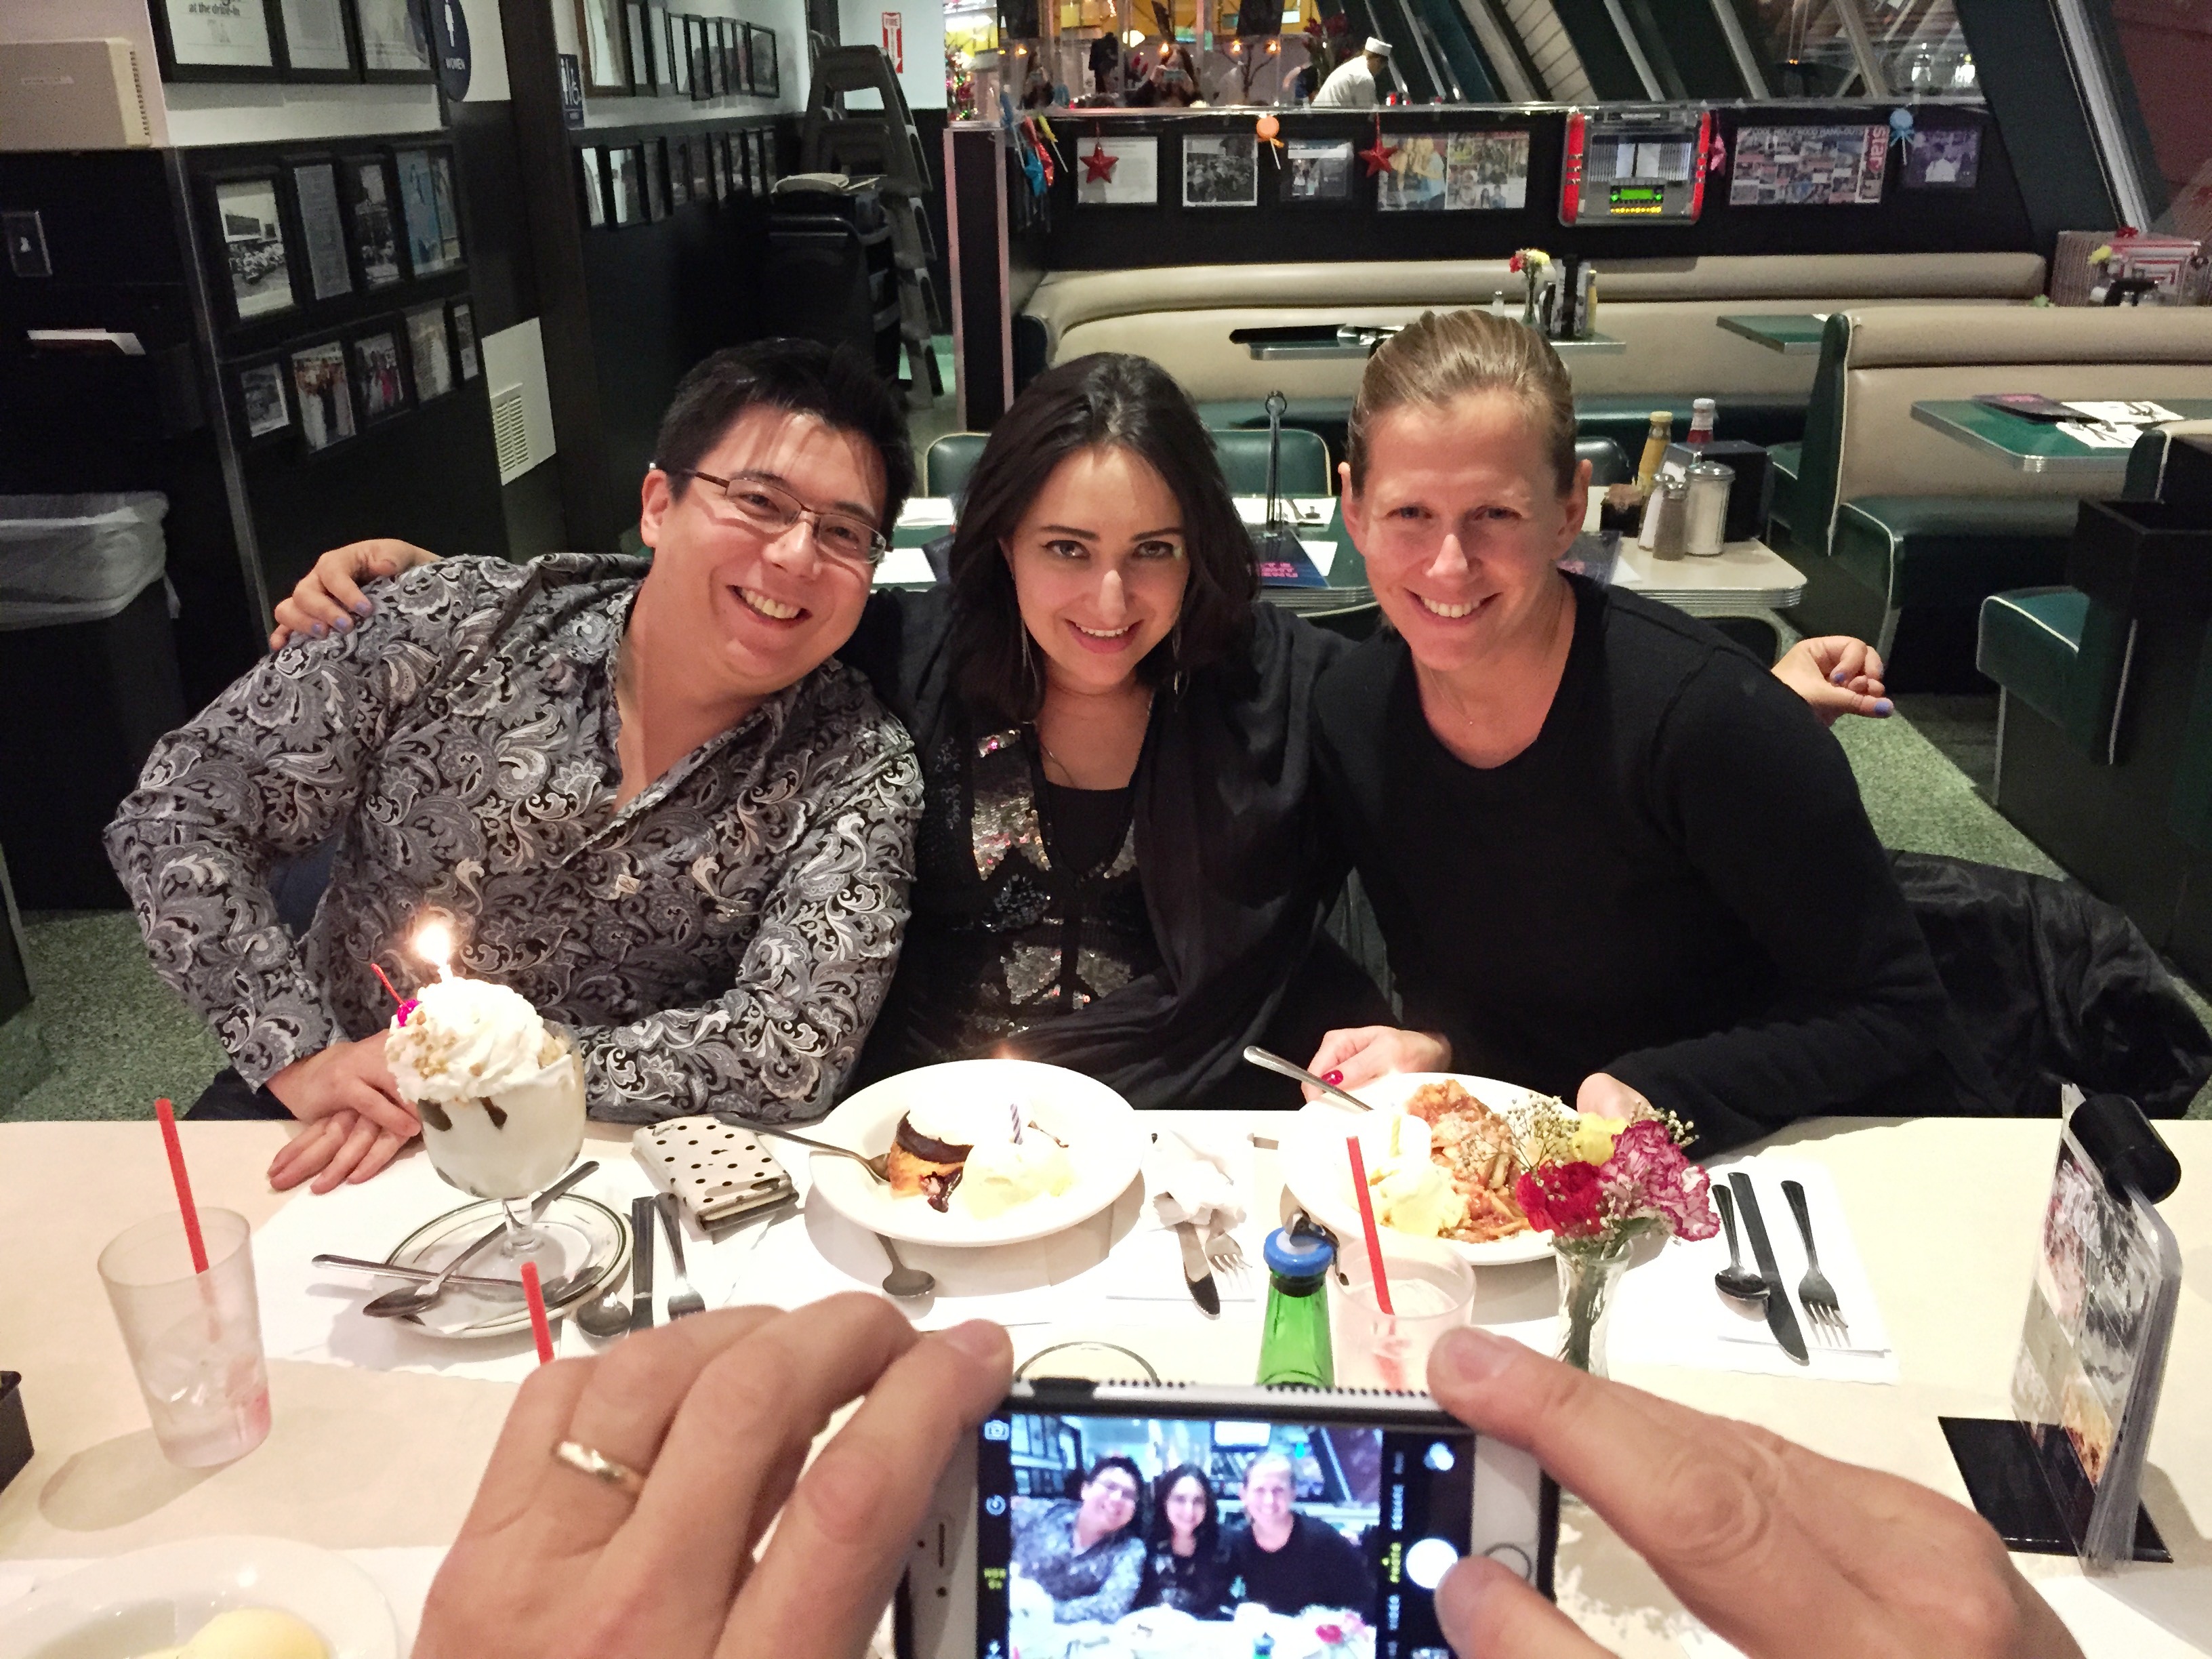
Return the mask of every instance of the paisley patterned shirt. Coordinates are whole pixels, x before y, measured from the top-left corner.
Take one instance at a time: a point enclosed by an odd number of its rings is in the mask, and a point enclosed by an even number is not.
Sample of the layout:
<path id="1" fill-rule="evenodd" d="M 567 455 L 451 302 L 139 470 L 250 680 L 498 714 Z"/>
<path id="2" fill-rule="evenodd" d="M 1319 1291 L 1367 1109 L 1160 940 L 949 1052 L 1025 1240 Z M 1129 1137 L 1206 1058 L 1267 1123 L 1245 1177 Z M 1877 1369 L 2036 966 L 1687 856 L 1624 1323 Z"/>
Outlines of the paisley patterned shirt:
<path id="1" fill-rule="evenodd" d="M 453 969 L 506 985 L 577 1031 L 594 1115 L 636 1121 L 706 1110 L 777 1121 L 826 1110 L 882 1000 L 906 918 L 921 781 L 908 738 L 854 672 L 828 663 L 685 757 L 620 810 L 615 663 L 644 560 L 561 554 L 521 566 L 487 558 L 448 559 L 380 585 L 374 623 L 268 659 L 155 749 L 106 838 L 161 975 L 210 1021 L 246 1082 L 256 1084 L 338 1039 L 374 1034 L 391 1012 L 372 960 L 404 991 L 430 970 L 403 947 L 425 910 L 449 912 L 460 943 Z M 315 847 L 342 834 L 331 882 L 309 932 L 296 944 L 279 921 L 266 884 L 272 864 Z"/>

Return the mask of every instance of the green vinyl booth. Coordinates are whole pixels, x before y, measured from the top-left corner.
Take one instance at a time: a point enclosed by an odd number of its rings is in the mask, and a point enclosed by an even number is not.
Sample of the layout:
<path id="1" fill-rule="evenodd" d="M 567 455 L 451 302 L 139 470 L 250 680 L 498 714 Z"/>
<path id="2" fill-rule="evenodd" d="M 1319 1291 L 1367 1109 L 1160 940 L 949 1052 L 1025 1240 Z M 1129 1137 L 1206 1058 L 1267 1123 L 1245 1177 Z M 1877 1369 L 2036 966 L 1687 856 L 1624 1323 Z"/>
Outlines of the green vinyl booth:
<path id="1" fill-rule="evenodd" d="M 1334 494 L 1334 470 L 1327 441 L 1310 430 L 1287 426 L 1283 428 L 1279 465 L 1278 495 L 1285 496 L 1324 497 Z M 929 446 L 923 459 L 923 494 L 933 498 L 961 496 L 987 441 L 987 434 L 962 432 L 942 435 Z M 1244 496 L 1266 494 L 1269 434 L 1263 428 L 1257 430 L 1231 428 L 1212 432 L 1219 462 L 1232 494 Z"/>

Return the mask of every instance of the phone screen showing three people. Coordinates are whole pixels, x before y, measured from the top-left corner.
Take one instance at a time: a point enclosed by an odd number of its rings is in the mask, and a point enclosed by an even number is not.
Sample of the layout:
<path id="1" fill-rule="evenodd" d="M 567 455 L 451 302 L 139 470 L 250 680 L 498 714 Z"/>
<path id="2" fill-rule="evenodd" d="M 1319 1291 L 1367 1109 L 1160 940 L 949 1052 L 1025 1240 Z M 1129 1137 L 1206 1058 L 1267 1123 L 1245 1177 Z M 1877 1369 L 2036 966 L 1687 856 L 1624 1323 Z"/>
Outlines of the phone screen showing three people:
<path id="1" fill-rule="evenodd" d="M 1004 1413 L 983 1423 L 978 1450 L 978 1659 L 1060 1659 L 1129 1654 L 1187 1659 L 1451 1659 L 1432 1609 L 1433 1589 L 1468 1548 L 1475 1459 L 1473 1434 L 1354 1424 Z"/>

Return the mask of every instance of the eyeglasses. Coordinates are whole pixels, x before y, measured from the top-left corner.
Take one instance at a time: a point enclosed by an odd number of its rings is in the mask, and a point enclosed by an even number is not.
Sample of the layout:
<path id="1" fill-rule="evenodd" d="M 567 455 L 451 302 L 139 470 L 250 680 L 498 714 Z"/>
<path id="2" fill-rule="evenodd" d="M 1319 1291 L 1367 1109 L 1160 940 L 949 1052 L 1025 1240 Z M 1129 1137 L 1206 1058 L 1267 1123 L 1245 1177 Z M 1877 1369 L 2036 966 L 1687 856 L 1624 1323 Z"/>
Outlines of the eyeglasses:
<path id="1" fill-rule="evenodd" d="M 890 544 L 875 525 L 842 512 L 810 507 L 783 485 L 758 475 L 743 474 L 726 478 L 691 469 L 664 469 L 671 477 L 689 477 L 719 488 L 737 518 L 750 529 L 772 540 L 786 533 L 802 519 L 810 521 L 816 545 L 827 558 L 872 569 L 885 557 Z"/>

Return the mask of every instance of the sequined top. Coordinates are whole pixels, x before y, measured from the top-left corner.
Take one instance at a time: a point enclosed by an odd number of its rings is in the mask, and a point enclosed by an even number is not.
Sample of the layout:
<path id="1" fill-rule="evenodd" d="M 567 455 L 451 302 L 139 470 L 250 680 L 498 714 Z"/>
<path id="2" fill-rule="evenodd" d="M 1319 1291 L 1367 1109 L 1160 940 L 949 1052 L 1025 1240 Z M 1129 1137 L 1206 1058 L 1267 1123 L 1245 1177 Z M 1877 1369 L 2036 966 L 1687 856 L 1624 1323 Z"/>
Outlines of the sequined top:
<path id="1" fill-rule="evenodd" d="M 861 1066 L 863 1079 L 915 1066 L 989 1054 L 1038 1023 L 1073 1015 L 1160 967 L 1136 853 L 1133 789 L 1107 792 L 1059 790 L 1045 784 L 1033 735 L 1009 729 L 975 737 L 948 732 L 924 756 L 925 811 L 917 836 L 915 902 L 898 975 Z"/>

